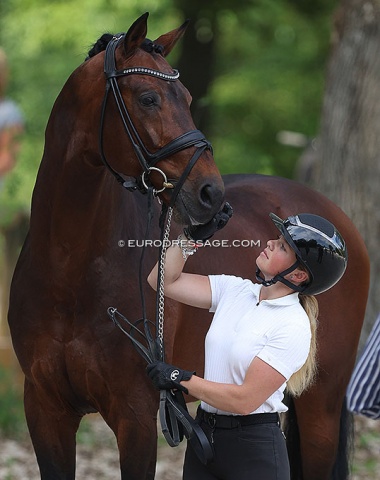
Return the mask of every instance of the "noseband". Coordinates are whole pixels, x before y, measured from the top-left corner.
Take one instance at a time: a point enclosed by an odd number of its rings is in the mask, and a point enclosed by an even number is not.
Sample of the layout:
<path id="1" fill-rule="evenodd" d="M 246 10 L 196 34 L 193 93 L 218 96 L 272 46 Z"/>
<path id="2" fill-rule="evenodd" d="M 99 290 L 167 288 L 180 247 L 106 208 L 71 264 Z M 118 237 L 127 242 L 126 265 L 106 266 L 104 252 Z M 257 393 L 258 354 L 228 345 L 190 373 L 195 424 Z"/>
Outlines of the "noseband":
<path id="1" fill-rule="evenodd" d="M 185 133 L 172 140 L 154 153 L 150 153 L 147 149 L 137 131 L 129 114 L 118 85 L 117 78 L 129 75 L 148 75 L 164 81 L 175 82 L 179 77 L 179 71 L 173 70 L 171 74 L 144 67 L 133 67 L 120 70 L 116 70 L 115 57 L 115 51 L 120 42 L 124 39 L 124 34 L 113 37 L 106 47 L 104 69 L 106 80 L 106 90 L 102 105 L 100 129 L 100 151 L 103 162 L 121 185 L 131 191 L 139 189 L 145 192 L 148 187 L 150 171 L 158 171 L 163 177 L 162 189 L 155 189 L 154 193 L 158 194 L 167 188 L 174 189 L 171 197 L 170 206 L 174 206 L 175 201 L 179 192 L 191 170 L 203 152 L 208 149 L 212 150 L 211 144 L 205 138 L 202 132 L 198 130 L 193 130 Z M 113 169 L 105 157 L 103 145 L 103 134 L 105 113 L 109 91 L 112 91 L 124 128 L 131 142 L 134 151 L 143 171 L 141 177 L 140 188 L 137 181 L 131 182 L 124 179 L 118 172 Z M 195 152 L 175 185 L 167 180 L 166 173 L 154 166 L 160 161 L 190 147 L 196 147 Z"/>

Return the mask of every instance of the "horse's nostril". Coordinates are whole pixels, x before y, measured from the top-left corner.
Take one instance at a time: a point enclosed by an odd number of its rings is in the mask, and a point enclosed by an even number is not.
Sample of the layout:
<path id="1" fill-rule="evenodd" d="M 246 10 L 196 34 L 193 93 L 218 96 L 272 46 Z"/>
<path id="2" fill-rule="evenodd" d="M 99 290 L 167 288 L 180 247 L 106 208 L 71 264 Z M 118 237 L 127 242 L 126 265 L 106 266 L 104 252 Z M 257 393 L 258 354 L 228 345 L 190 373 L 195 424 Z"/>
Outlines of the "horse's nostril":
<path id="1" fill-rule="evenodd" d="M 206 208 L 209 208 L 216 205 L 216 204 L 219 205 L 223 196 L 221 189 L 216 186 L 214 186 L 211 184 L 206 184 L 201 188 L 200 193 L 200 201 L 202 205 Z"/>
<path id="2" fill-rule="evenodd" d="M 207 185 L 203 187 L 200 192 L 200 198 L 202 203 L 205 204 L 209 205 L 212 203 L 211 196 L 212 192 L 211 191 L 211 185 Z"/>

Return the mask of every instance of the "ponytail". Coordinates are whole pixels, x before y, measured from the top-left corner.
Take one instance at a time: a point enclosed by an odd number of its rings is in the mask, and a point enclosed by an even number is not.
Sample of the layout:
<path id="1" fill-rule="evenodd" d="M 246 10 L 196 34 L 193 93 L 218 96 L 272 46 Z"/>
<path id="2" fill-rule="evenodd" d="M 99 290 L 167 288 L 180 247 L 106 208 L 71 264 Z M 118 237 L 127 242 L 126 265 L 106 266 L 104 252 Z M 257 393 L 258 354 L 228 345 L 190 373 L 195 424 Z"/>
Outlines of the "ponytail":
<path id="1" fill-rule="evenodd" d="M 287 391 L 293 396 L 297 397 L 313 383 L 315 379 L 317 371 L 317 341 L 316 337 L 317 329 L 317 321 L 319 312 L 317 299 L 312 295 L 305 295 L 299 294 L 300 303 L 309 317 L 311 332 L 310 350 L 305 364 L 296 372 L 291 376 L 287 383 Z"/>

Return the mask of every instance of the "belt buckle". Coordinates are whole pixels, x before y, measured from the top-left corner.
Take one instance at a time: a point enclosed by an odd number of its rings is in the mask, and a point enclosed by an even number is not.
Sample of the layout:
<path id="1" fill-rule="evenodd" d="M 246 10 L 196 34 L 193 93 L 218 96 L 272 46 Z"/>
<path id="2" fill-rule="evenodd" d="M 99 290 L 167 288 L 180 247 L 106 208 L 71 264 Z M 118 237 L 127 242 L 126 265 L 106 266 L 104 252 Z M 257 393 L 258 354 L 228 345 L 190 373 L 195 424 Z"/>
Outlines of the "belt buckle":
<path id="1" fill-rule="evenodd" d="M 208 424 L 212 429 L 215 428 L 216 423 L 216 419 L 215 414 L 212 414 L 207 417 L 207 422 Z"/>

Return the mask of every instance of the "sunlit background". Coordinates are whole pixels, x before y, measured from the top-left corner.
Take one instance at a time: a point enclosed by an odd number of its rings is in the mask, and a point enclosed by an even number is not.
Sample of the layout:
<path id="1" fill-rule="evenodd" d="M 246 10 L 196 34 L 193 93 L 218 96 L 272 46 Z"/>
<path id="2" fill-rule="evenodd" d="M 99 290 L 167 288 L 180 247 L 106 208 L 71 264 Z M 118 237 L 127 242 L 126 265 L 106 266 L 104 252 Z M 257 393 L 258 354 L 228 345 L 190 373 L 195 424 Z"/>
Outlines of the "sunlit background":
<path id="1" fill-rule="evenodd" d="M 11 73 L 7 95 L 18 103 L 26 118 L 26 127 L 16 168 L 8 175 L 0 192 L 1 300 L 0 327 L 0 449 L 4 437 L 24 442 L 27 436 L 22 409 L 22 378 L 12 352 L 6 320 L 8 287 L 13 268 L 27 228 L 31 196 L 44 145 L 44 131 L 54 102 L 68 76 L 84 59 L 90 47 L 105 32 L 117 33 L 126 31 L 134 20 L 146 11 L 150 12 L 148 37 L 152 39 L 178 26 L 190 17 L 187 35 L 168 59 L 172 66 L 180 68 L 181 80 L 193 95 L 192 111 L 196 124 L 213 144 L 215 159 L 222 173 L 260 173 L 295 178 L 299 176 L 299 161 L 305 149 L 312 147 L 319 132 L 327 66 L 331 50 L 333 13 L 340 2 L 327 0 L 175 0 L 0 0 L 0 47 L 7 52 Z M 375 478 L 378 467 L 375 458 L 379 456 L 379 437 L 377 425 L 365 425 L 367 433 L 359 438 L 360 454 L 357 479 Z M 22 479 L 10 466 L 2 478 L 11 480 Z M 95 440 L 88 440 L 86 429 L 82 435 L 90 445 Z"/>

